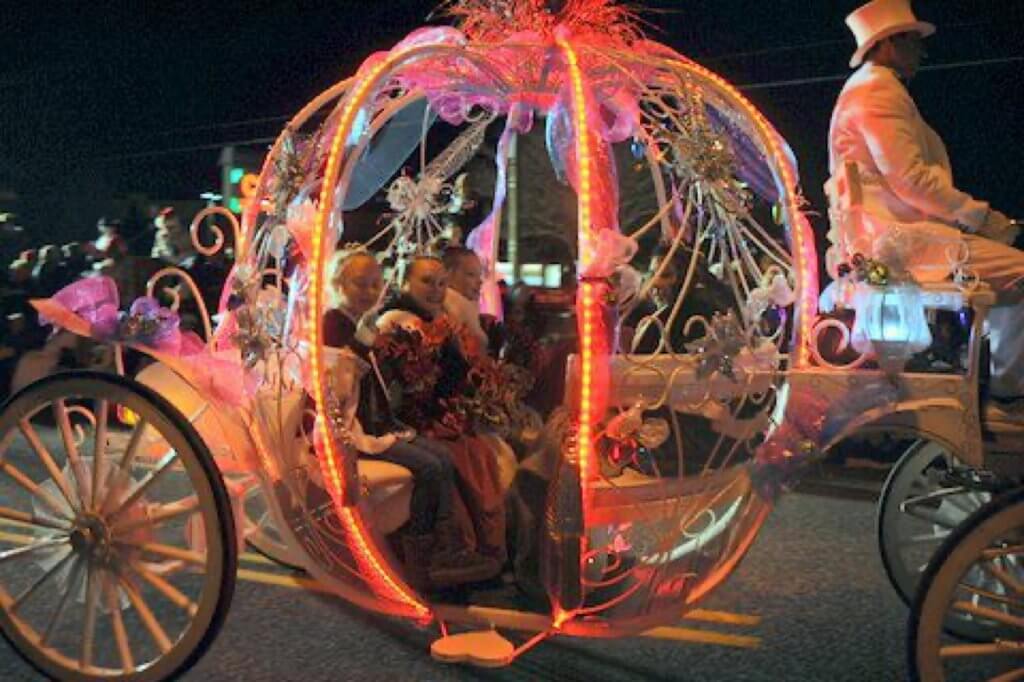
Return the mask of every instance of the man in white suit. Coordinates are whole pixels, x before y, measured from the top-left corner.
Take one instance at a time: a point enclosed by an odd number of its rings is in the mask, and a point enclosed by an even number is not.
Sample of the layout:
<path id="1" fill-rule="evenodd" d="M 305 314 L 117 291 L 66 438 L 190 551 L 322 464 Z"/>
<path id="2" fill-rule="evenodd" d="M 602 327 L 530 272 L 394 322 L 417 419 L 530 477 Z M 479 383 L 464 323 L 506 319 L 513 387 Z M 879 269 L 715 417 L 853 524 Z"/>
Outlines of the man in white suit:
<path id="1" fill-rule="evenodd" d="M 1011 247 L 1020 227 L 988 204 L 956 188 L 946 147 L 936 132 L 924 121 L 904 83 L 914 77 L 925 54 L 922 40 L 936 31 L 933 25 L 916 19 L 907 0 L 873 0 L 852 13 L 846 20 L 859 45 L 849 65 L 857 70 L 847 81 L 834 108 L 829 135 L 830 184 L 825 186 L 831 198 L 835 196 L 841 174 L 856 174 L 860 190 L 858 200 L 862 209 L 855 234 L 847 235 L 847 250 L 877 257 L 896 254 L 897 259 L 919 282 L 940 281 L 949 276 L 957 258 L 966 255 L 966 268 L 993 287 L 1001 304 L 1015 304 L 993 310 L 990 316 L 993 374 L 990 389 L 993 396 L 1009 398 L 1024 396 L 1024 321 L 1024 253 Z"/>

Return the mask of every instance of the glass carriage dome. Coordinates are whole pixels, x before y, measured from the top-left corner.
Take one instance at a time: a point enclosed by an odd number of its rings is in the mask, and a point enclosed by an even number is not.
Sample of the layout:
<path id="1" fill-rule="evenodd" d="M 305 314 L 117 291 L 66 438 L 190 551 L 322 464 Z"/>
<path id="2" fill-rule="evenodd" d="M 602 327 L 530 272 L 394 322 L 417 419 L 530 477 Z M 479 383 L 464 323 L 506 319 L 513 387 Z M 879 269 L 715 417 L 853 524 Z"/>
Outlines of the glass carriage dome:
<path id="1" fill-rule="evenodd" d="M 259 327 L 242 357 L 263 371 L 261 394 L 265 413 L 295 414 L 259 452 L 281 544 L 302 548 L 314 575 L 359 606 L 424 622 L 471 622 L 470 610 L 411 586 L 408 569 L 388 538 L 408 519 L 408 480 L 367 465 L 342 422 L 355 397 L 337 386 L 338 352 L 325 346 L 324 314 L 333 306 L 331 263 L 339 249 L 367 251 L 383 265 L 389 289 L 400 290 L 405 262 L 434 252 L 440 242 L 465 244 L 483 263 L 479 312 L 531 333 L 521 370 L 528 387 L 516 396 L 526 415 L 473 427 L 505 454 L 501 495 L 510 524 L 507 571 L 542 605 L 527 619 L 535 631 L 595 636 L 635 633 L 677 619 L 721 581 L 743 556 L 771 506 L 774 464 L 801 457 L 800 425 L 782 424 L 788 394 L 784 371 L 807 364 L 805 341 L 818 294 L 813 239 L 800 209 L 795 162 L 783 138 L 735 88 L 705 68 L 644 36 L 634 15 L 608 0 L 464 0 L 445 7 L 456 26 L 420 28 L 388 51 L 371 55 L 354 75 L 321 94 L 290 121 L 264 162 L 258 196 L 243 216 L 238 265 L 224 292 L 219 340 Z M 543 289 L 521 283 L 529 267 L 556 271 Z M 477 623 L 523 625 L 496 608 Z M 526 478 L 540 505 L 524 515 Z M 527 347 L 508 343 L 501 364 Z M 236 307 L 248 295 L 258 304 Z"/>

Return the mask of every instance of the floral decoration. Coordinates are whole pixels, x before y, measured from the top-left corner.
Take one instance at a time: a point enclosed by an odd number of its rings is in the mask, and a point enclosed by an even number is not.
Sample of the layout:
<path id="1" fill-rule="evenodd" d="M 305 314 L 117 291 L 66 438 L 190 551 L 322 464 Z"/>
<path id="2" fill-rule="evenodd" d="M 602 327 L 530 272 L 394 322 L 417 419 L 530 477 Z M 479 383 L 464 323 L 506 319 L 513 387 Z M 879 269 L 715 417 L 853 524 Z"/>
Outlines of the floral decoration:
<path id="1" fill-rule="evenodd" d="M 867 283 L 874 286 L 887 286 L 893 278 L 891 269 L 885 263 L 878 260 L 867 258 L 860 253 L 855 253 L 850 263 L 843 263 L 838 266 L 837 270 L 840 277 L 848 277 L 852 275 L 855 281 Z"/>
<path id="2" fill-rule="evenodd" d="M 135 343 L 156 348 L 180 344 L 179 317 L 177 313 L 160 305 L 156 299 L 151 297 L 140 297 L 132 303 L 127 313 L 121 312 L 118 316 L 115 331 L 109 339 L 129 343 Z M 94 329 L 100 330 L 94 323 Z M 103 339 L 102 335 L 97 337 Z"/>
<path id="3" fill-rule="evenodd" d="M 246 369 L 251 369 L 264 360 L 273 349 L 277 347 L 285 332 L 286 316 L 284 301 L 279 291 L 262 287 L 262 274 L 252 267 L 244 263 L 236 269 L 232 278 L 227 307 L 233 313 L 237 329 L 231 338 L 232 342 L 240 351 L 243 365 Z"/>
<path id="4" fill-rule="evenodd" d="M 707 327 L 705 336 L 695 341 L 685 344 L 686 350 L 698 356 L 697 376 L 700 379 L 706 379 L 716 372 L 735 380 L 734 361 L 743 350 L 750 347 L 749 337 L 740 324 L 732 310 L 725 314 L 716 313 Z"/>
<path id="5" fill-rule="evenodd" d="M 306 180 L 307 174 L 307 162 L 305 151 L 302 144 L 297 143 L 295 134 L 288 134 L 282 142 L 281 151 L 274 163 L 274 177 L 271 188 L 271 193 L 275 213 L 278 219 L 282 220 L 286 219 L 286 213 L 293 200 L 300 192 Z"/>
<path id="6" fill-rule="evenodd" d="M 649 469 L 649 455 L 665 442 L 670 434 L 670 428 L 667 421 L 661 418 L 644 419 L 643 413 L 647 408 L 643 403 L 639 403 L 612 417 L 605 426 L 597 447 L 604 454 L 601 462 L 602 476 L 613 477 L 620 475 L 626 466 L 633 466 L 643 471 Z"/>

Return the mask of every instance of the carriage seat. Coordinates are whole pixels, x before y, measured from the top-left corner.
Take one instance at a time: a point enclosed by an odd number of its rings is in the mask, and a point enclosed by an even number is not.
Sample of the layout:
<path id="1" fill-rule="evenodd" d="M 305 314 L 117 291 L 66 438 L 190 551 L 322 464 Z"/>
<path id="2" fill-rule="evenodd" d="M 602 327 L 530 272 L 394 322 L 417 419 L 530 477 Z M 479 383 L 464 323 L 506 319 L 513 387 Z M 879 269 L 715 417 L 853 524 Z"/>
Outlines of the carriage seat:
<path id="1" fill-rule="evenodd" d="M 188 382 L 166 365 L 157 362 L 147 366 L 136 377 L 139 382 L 155 390 L 172 404 L 196 429 L 213 456 L 222 474 L 254 473 L 260 461 L 254 449 L 248 426 L 236 414 L 225 414 L 198 393 Z M 253 410 L 260 412 L 260 435 L 279 469 L 290 470 L 300 467 L 318 468 L 319 464 L 308 453 L 309 447 L 300 427 L 306 397 L 300 392 L 273 393 L 266 396 L 258 395 L 253 401 Z M 359 458 L 357 468 L 362 492 L 371 516 L 372 525 L 384 534 L 392 533 L 408 521 L 413 482 L 412 474 L 406 468 L 387 462 Z M 310 472 L 319 479 L 319 471 Z"/>
<path id="2" fill-rule="evenodd" d="M 389 534 L 397 530 L 408 521 L 410 514 L 410 505 L 413 487 L 413 476 L 409 470 L 399 465 L 385 461 L 359 458 L 356 464 L 364 497 L 372 514 L 373 527 L 384 535 Z"/>

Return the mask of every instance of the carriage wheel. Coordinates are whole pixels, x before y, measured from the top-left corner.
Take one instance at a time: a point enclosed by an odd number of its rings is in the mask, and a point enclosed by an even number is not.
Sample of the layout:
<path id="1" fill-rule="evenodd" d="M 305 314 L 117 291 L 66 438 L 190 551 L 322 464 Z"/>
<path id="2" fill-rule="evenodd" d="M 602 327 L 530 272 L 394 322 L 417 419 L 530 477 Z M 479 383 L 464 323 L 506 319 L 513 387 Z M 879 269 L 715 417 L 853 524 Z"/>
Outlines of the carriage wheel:
<path id="1" fill-rule="evenodd" d="M 305 570 L 302 555 L 289 546 L 280 534 L 260 483 L 256 482 L 248 488 L 242 500 L 246 521 L 250 526 L 246 532 L 246 541 L 253 549 L 275 562 L 289 568 L 297 570 Z"/>
<path id="2" fill-rule="evenodd" d="M 990 498 L 988 493 L 970 490 L 947 481 L 948 473 L 964 465 L 944 446 L 931 440 L 918 440 L 907 449 L 888 476 L 881 493 L 877 517 L 877 533 L 881 560 L 892 585 L 906 604 L 911 603 L 921 576 L 938 547 L 949 533 Z"/>
<path id="3" fill-rule="evenodd" d="M 942 545 L 923 577 L 913 604 L 908 629 L 908 669 L 912 679 L 932 681 L 966 679 L 1024 680 L 1024 492 L 1022 488 L 993 500 L 958 527 Z M 978 643 L 957 642 L 942 632 L 958 621 L 968 625 L 978 636 Z M 980 572 L 989 577 L 988 589 L 978 589 L 972 576 Z"/>
<path id="4" fill-rule="evenodd" d="M 27 387 L 6 404 L 0 417 L 0 630 L 25 661 L 50 678 L 64 680 L 160 680 L 180 674 L 193 665 L 212 642 L 225 617 L 233 594 L 237 556 L 230 502 L 213 460 L 191 425 L 165 399 L 133 380 L 105 374 L 78 372 L 52 376 Z"/>

